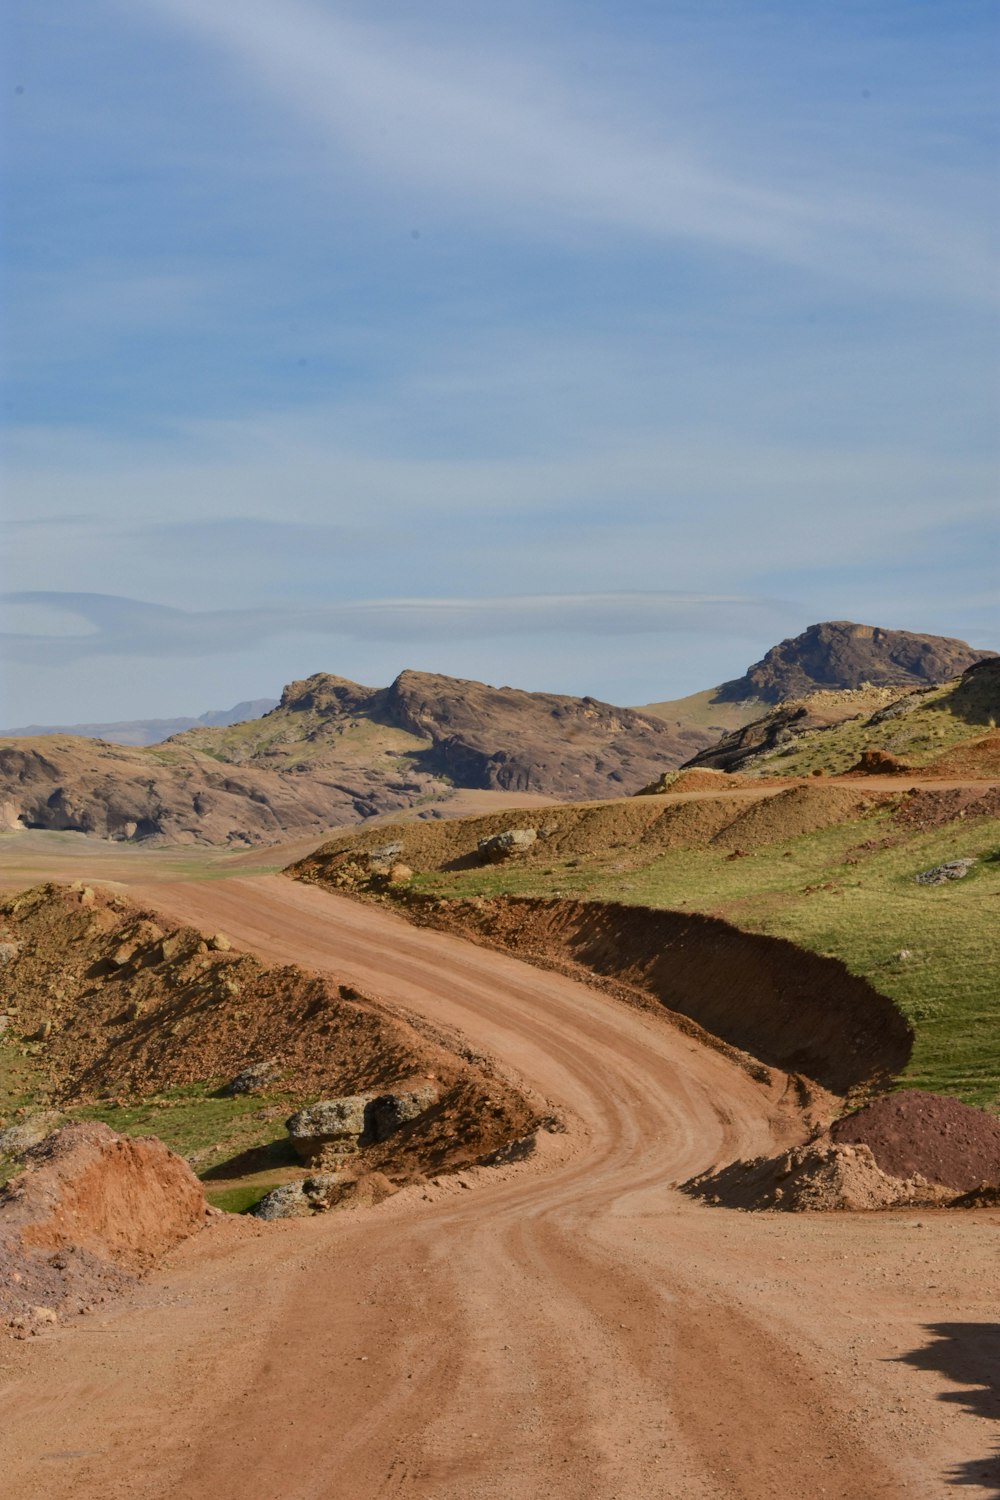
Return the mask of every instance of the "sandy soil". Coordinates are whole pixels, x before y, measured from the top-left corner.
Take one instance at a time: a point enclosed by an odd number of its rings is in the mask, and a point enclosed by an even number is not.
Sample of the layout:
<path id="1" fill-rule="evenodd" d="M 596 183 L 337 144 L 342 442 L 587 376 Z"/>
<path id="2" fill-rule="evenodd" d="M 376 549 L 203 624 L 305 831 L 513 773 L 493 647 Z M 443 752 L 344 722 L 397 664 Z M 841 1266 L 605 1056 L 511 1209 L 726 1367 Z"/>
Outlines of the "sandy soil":
<path id="1" fill-rule="evenodd" d="M 179 918 L 222 929 L 271 960 L 295 960 L 375 988 L 503 1058 L 570 1118 L 569 1134 L 545 1137 L 535 1160 L 403 1192 L 370 1212 L 268 1227 L 222 1219 L 174 1254 L 168 1268 L 114 1311 L 0 1353 L 0 1468 L 6 1500 L 152 1500 L 309 1500 L 404 1496 L 424 1500 L 595 1500 L 933 1497 L 1000 1494 L 996 1441 L 998 1211 L 872 1215 L 747 1215 L 688 1202 L 671 1185 L 715 1163 L 768 1150 L 796 1133 L 794 1113 L 720 1054 L 585 985 L 439 933 L 410 927 L 398 916 L 274 876 L 155 886 L 156 906 Z"/>

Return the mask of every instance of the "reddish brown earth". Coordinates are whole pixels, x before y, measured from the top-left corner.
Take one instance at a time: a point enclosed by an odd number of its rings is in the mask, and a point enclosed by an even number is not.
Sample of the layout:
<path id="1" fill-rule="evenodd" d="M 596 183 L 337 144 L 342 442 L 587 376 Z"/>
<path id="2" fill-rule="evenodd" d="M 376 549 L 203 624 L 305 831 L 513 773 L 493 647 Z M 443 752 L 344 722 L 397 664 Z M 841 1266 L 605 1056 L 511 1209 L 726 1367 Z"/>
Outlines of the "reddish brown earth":
<path id="1" fill-rule="evenodd" d="M 802 1137 L 795 1090 L 754 1080 L 743 1066 L 650 1012 L 626 1006 L 595 988 L 437 932 L 413 928 L 391 913 L 274 877 L 156 887 L 155 904 L 178 921 L 220 928 L 273 963 L 304 963 L 386 994 L 437 1025 L 458 1027 L 566 1113 L 568 1134 L 546 1137 L 534 1160 L 403 1191 L 371 1211 L 263 1228 L 218 1218 L 116 1312 L 2 1353 L 0 1456 L 9 1500 L 141 1500 L 407 1496 L 419 1500 L 649 1500 L 785 1500 L 824 1495 L 832 1500 L 939 1500 L 958 1484 L 970 1497 L 996 1495 L 1000 1480 L 994 1449 L 998 1212 L 751 1215 L 706 1208 L 677 1193 L 672 1184 L 734 1157 L 772 1152 Z"/>
<path id="2" fill-rule="evenodd" d="M 832 1124 L 831 1135 L 836 1142 L 869 1146 L 881 1170 L 903 1179 L 917 1172 L 932 1181 L 961 1192 L 968 1192 L 983 1184 L 1000 1187 L 1000 1120 L 955 1099 L 930 1094 L 920 1090 L 904 1090 L 875 1100 Z"/>
<path id="3" fill-rule="evenodd" d="M 316 1098 L 395 1090 L 433 1079 L 440 1093 L 434 1108 L 386 1141 L 366 1148 L 362 1167 L 390 1172 L 395 1181 L 463 1168 L 531 1133 L 541 1113 L 487 1059 L 463 1057 L 464 1043 L 411 1022 L 376 997 L 295 964 L 266 965 L 251 954 L 231 950 L 227 936 L 174 925 L 156 911 L 137 907 L 118 893 L 77 883 L 75 887 L 45 885 L 0 903 L 0 938 L 17 951 L 0 969 L 0 1012 L 12 1017 L 18 1036 L 29 1040 L 48 1027 L 44 1041 L 33 1043 L 33 1061 L 49 1077 L 51 1104 L 90 1103 L 97 1097 L 149 1096 L 192 1082 L 224 1083 L 245 1067 L 267 1060 L 275 1069 L 275 1086 L 292 1102 L 283 1112 Z"/>
<path id="4" fill-rule="evenodd" d="M 714 917 L 605 902 L 501 897 L 448 903 L 416 898 L 410 908 L 416 919 L 439 929 L 464 934 L 584 979 L 591 975 L 605 976 L 659 1002 L 741 1052 L 794 1074 L 803 1074 L 803 1103 L 811 1081 L 839 1095 L 889 1079 L 906 1065 L 912 1046 L 912 1032 L 892 1003 L 836 960 L 805 952 L 785 940 L 746 932 Z"/>
<path id="5" fill-rule="evenodd" d="M 25 1170 L 0 1190 L 0 1325 L 36 1329 L 45 1314 L 85 1311 L 125 1288 L 177 1244 L 202 1227 L 207 1211 L 202 1188 L 189 1166 L 155 1138 L 127 1139 L 96 1122 L 70 1124 L 27 1153 Z"/>

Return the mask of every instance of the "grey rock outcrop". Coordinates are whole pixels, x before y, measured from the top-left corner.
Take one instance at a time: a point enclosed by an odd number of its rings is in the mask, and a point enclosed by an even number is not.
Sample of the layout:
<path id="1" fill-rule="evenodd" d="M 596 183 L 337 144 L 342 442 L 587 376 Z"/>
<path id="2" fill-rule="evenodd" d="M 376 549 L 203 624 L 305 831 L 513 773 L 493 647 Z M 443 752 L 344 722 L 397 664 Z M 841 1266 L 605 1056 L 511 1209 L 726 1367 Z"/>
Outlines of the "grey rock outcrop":
<path id="1" fill-rule="evenodd" d="M 975 859 L 966 857 L 946 862 L 922 872 L 914 877 L 915 882 L 924 885 L 940 885 L 948 882 L 965 878 L 975 863 Z"/>
<path id="2" fill-rule="evenodd" d="M 243 1069 L 228 1082 L 222 1091 L 226 1096 L 234 1096 L 258 1092 L 278 1080 L 279 1068 L 275 1059 L 266 1059 L 250 1065 Z"/>
<path id="3" fill-rule="evenodd" d="M 319 1102 L 291 1116 L 286 1123 L 293 1148 L 301 1160 L 311 1163 L 325 1156 L 350 1154 L 357 1150 L 359 1142 L 365 1131 L 365 1111 L 373 1096 L 366 1094 L 338 1098 Z"/>
<path id="4" fill-rule="evenodd" d="M 499 863 L 524 854 L 535 844 L 538 838 L 538 831 L 532 827 L 521 829 L 510 829 L 479 841 L 477 847 L 480 858 L 485 863 Z"/>
<path id="5" fill-rule="evenodd" d="M 334 1174 L 319 1173 L 298 1182 L 284 1184 L 265 1195 L 251 1210 L 252 1216 L 267 1221 L 290 1218 L 307 1217 L 327 1211 L 333 1206 L 346 1184 L 344 1179 Z"/>
<path id="6" fill-rule="evenodd" d="M 403 1125 L 419 1117 L 436 1104 L 439 1097 L 438 1089 L 431 1084 L 414 1090 L 400 1093 L 388 1093 L 372 1099 L 366 1111 L 366 1131 L 375 1142 L 382 1142 Z"/>

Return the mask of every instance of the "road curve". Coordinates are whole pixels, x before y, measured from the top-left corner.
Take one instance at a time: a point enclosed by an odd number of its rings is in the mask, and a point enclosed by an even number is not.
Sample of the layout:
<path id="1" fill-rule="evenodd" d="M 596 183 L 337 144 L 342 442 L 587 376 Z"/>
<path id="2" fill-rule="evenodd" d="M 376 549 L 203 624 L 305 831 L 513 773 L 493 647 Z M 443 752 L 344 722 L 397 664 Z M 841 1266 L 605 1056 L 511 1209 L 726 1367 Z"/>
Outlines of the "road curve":
<path id="1" fill-rule="evenodd" d="M 567 1116 L 568 1135 L 545 1137 L 539 1162 L 403 1192 L 371 1212 L 266 1227 L 228 1220 L 191 1243 L 130 1304 L 54 1336 L 0 1353 L 0 1458 L 7 1500 L 341 1500 L 525 1500 L 556 1495 L 571 1500 L 738 1500 L 944 1496 L 955 1482 L 970 1496 L 1000 1493 L 988 1426 L 974 1392 L 977 1353 L 995 1321 L 997 1215 L 745 1215 L 692 1204 L 670 1185 L 720 1160 L 767 1150 L 789 1127 L 780 1096 L 657 1017 L 625 1007 L 596 990 L 445 935 L 411 927 L 396 915 L 272 876 L 148 887 L 132 893 L 172 917 L 219 929 L 266 958 L 328 970 L 467 1037 L 517 1072 Z M 934 1357 L 944 1323 L 965 1330 L 966 1365 Z"/>

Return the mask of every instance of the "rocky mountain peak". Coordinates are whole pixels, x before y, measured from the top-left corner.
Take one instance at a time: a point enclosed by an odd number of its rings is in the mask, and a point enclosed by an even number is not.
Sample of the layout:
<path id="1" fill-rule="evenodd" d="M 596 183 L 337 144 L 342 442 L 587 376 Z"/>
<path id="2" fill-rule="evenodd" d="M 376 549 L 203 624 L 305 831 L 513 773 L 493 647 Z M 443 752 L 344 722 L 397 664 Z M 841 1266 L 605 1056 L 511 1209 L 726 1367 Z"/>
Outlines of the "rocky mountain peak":
<path id="1" fill-rule="evenodd" d="M 865 685 L 907 688 L 935 685 L 951 680 L 976 663 L 996 654 L 971 647 L 962 640 L 895 630 L 848 621 L 829 621 L 811 625 L 802 633 L 775 646 L 741 678 L 724 684 L 717 693 L 717 701 L 737 701 L 755 698 L 774 704 L 825 689 L 855 689 Z"/>

